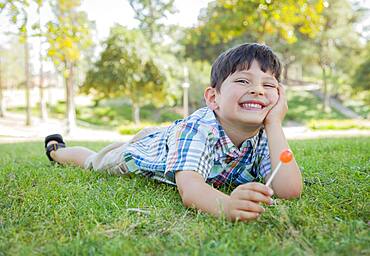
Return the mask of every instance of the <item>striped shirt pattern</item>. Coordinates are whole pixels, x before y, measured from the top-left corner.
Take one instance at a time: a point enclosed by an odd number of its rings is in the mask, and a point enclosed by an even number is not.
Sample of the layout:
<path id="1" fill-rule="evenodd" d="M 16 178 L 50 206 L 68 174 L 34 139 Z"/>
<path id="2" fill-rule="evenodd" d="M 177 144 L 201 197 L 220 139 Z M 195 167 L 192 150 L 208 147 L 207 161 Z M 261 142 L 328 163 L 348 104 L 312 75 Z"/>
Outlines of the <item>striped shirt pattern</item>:
<path id="1" fill-rule="evenodd" d="M 262 127 L 257 135 L 244 141 L 241 147 L 237 148 L 231 141 L 219 123 L 214 113 L 211 109 L 205 107 L 198 110 L 185 119 L 178 120 L 168 127 L 157 129 L 137 141 L 130 143 L 123 153 L 125 162 L 128 168 L 129 172 L 138 173 L 160 181 L 175 185 L 175 172 L 184 170 L 194 171 L 200 174 L 206 182 L 216 187 L 227 184 L 232 186 L 236 186 L 242 184 L 253 181 L 262 181 L 271 169 L 267 137 Z"/>

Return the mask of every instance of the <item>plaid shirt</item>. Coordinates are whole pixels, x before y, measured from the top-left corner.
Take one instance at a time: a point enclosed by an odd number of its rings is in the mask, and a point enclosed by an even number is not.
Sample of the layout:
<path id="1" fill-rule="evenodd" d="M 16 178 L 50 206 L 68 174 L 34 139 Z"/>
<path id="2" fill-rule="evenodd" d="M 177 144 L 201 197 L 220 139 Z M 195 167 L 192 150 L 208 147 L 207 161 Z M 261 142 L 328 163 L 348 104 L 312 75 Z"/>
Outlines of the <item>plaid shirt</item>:
<path id="1" fill-rule="evenodd" d="M 185 119 L 175 121 L 171 126 L 154 131 L 136 141 L 129 144 L 124 153 L 124 160 L 128 168 L 129 172 L 139 173 L 158 180 L 175 185 L 175 173 L 178 171 L 187 170 L 194 171 L 202 175 L 206 182 L 216 187 L 226 184 L 234 186 L 253 181 L 262 181 L 271 169 L 267 137 L 262 128 L 257 135 L 244 141 L 240 149 L 235 146 L 225 132 L 217 120 L 213 111 L 206 107 L 198 110 Z"/>

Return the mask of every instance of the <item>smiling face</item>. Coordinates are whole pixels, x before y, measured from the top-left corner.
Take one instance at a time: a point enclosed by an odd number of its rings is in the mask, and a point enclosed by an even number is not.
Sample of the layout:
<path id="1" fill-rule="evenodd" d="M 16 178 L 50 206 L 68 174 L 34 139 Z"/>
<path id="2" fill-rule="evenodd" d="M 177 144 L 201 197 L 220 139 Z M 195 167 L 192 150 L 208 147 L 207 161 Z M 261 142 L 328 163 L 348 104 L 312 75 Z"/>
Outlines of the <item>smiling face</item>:
<path id="1" fill-rule="evenodd" d="M 259 129 L 270 109 L 275 105 L 279 98 L 278 91 L 278 82 L 274 76 L 269 70 L 265 72 L 262 71 L 259 63 L 255 60 L 253 60 L 248 70 L 238 70 L 227 77 L 223 82 L 219 91 L 214 88 L 208 87 L 205 93 L 207 104 L 216 114 L 222 126 L 227 129 L 227 128 L 250 131 Z"/>

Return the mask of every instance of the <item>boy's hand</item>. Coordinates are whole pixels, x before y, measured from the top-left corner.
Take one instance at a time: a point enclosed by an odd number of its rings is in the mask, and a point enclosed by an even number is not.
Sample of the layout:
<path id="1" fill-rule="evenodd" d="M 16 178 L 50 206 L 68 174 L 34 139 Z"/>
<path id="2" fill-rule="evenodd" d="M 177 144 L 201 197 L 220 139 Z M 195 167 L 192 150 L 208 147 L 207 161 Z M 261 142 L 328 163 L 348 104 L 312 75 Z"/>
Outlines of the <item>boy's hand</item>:
<path id="1" fill-rule="evenodd" d="M 273 191 L 268 187 L 261 183 L 252 182 L 238 186 L 230 195 L 230 197 L 226 205 L 225 210 L 228 219 L 233 220 L 247 221 L 258 218 L 260 214 L 266 210 L 259 203 L 272 204 L 272 200 L 271 198 Z"/>
<path id="2" fill-rule="evenodd" d="M 264 121 L 264 126 L 274 123 L 279 123 L 281 124 L 288 110 L 288 107 L 285 93 L 285 89 L 281 83 L 277 88 L 279 96 L 279 98 L 277 102 L 269 112 L 266 117 Z"/>

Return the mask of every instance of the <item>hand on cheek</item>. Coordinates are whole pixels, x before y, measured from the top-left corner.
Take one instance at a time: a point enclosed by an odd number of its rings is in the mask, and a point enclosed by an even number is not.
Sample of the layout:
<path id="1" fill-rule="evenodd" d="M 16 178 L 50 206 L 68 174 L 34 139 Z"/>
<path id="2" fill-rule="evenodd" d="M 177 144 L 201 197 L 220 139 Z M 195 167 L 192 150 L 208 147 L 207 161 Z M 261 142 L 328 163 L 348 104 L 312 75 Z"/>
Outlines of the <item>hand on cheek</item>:
<path id="1" fill-rule="evenodd" d="M 285 88 L 281 85 L 279 85 L 278 89 L 277 87 L 279 97 L 276 103 L 270 110 L 266 116 L 265 120 L 264 121 L 264 125 L 268 125 L 274 123 L 279 123 L 281 124 L 287 112 L 288 108 L 287 102 L 285 94 Z"/>

